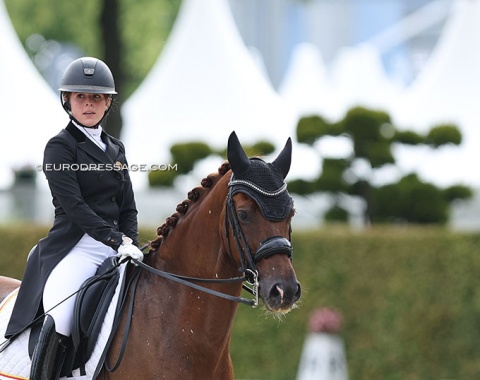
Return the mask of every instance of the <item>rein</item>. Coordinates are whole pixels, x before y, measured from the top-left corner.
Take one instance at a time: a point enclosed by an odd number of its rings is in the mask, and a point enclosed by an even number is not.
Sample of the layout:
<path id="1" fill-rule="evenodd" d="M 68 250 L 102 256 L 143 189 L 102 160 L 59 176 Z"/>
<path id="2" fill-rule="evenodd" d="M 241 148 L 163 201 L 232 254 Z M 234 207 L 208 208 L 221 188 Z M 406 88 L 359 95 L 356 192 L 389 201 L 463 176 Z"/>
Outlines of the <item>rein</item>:
<path id="1" fill-rule="evenodd" d="M 258 275 L 252 273 L 252 276 L 245 276 L 222 279 L 215 279 L 197 278 L 178 275 L 156 269 L 142 262 L 132 258 L 133 263 L 141 268 L 150 272 L 156 275 L 176 282 L 218 297 L 248 305 L 255 308 L 258 304 Z M 215 283 L 228 283 L 243 282 L 247 281 L 250 285 L 254 286 L 252 295 L 255 295 L 255 299 L 248 299 L 241 297 L 234 296 L 216 291 L 194 283 L 192 282 Z"/>

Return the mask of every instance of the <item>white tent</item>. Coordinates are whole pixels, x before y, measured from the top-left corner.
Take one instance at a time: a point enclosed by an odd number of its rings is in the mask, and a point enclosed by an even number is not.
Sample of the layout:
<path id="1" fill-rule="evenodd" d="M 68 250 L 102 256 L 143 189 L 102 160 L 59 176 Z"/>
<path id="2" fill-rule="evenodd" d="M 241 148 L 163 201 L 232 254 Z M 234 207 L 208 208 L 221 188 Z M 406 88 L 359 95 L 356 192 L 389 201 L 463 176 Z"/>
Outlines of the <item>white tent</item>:
<path id="1" fill-rule="evenodd" d="M 231 130 L 235 130 L 242 142 L 250 143 L 262 137 L 274 142 L 279 149 L 294 132 L 296 120 L 286 104 L 272 88 L 258 68 L 238 32 L 226 0 L 184 0 L 171 33 L 158 60 L 139 88 L 123 106 L 124 128 L 122 139 L 125 143 L 130 164 L 166 164 L 169 159 L 169 148 L 173 142 L 201 140 L 219 148 L 224 148 Z M 132 178 L 138 185 L 147 180 L 144 172 L 141 177 L 133 173 Z"/>
<path id="2" fill-rule="evenodd" d="M 291 104 L 299 115 L 312 114 L 318 114 L 335 121 L 343 117 L 348 108 L 359 105 L 373 108 L 388 109 L 398 94 L 399 89 L 385 74 L 379 53 L 372 44 L 363 44 L 342 48 L 328 70 L 323 60 L 321 53 L 315 45 L 307 43 L 301 43 L 294 49 L 291 61 L 279 90 L 280 95 Z"/>
<path id="3" fill-rule="evenodd" d="M 68 118 L 61 106 L 59 100 L 38 72 L 30 60 L 16 34 L 3 1 L 0 0 L 0 47 L 1 51 L 0 64 L 0 101 L 2 105 L 2 137 L 0 141 L 0 188 L 8 188 L 13 182 L 13 169 L 31 165 L 36 166 L 42 164 L 43 152 L 45 145 L 49 138 L 60 131 L 68 123 Z"/>
<path id="4" fill-rule="evenodd" d="M 480 186 L 480 177 L 477 173 L 477 164 L 480 158 L 480 74 L 480 0 L 456 0 L 453 4 L 451 12 L 437 45 L 425 67 L 415 82 L 403 94 L 396 103 L 393 112 L 395 121 L 406 128 L 412 128 L 423 132 L 436 124 L 453 122 L 460 127 L 464 140 L 460 147 L 445 147 L 437 151 L 422 148 L 419 153 L 417 148 L 402 148 L 398 150 L 400 158 L 399 163 L 406 171 L 417 171 L 424 178 L 443 185 L 449 185 L 458 182 L 476 186 Z"/>
<path id="5" fill-rule="evenodd" d="M 375 109 L 388 110 L 398 95 L 400 88 L 386 75 L 378 49 L 374 45 L 367 43 L 362 43 L 357 45 L 343 48 L 339 51 L 332 64 L 331 71 L 331 80 L 333 84 L 332 99 L 333 112 L 336 114 L 336 119 L 342 118 L 349 109 L 356 106 L 360 106 Z"/>
<path id="6" fill-rule="evenodd" d="M 365 44 L 344 48 L 339 52 L 330 69 L 326 67 L 320 51 L 315 45 L 307 43 L 301 43 L 294 50 L 291 61 L 283 81 L 279 89 L 279 93 L 294 109 L 299 117 L 303 115 L 319 115 L 333 122 L 341 120 L 352 106 L 362 106 L 377 109 L 382 109 L 387 111 L 397 95 L 399 90 L 385 73 L 377 50 L 373 45 Z M 352 149 L 351 143 L 348 139 L 336 138 L 323 138 L 318 145 L 318 149 L 323 156 L 336 157 L 343 157 L 351 153 Z"/>
<path id="7" fill-rule="evenodd" d="M 291 55 L 290 61 L 283 79 L 279 87 L 278 92 L 294 109 L 298 117 L 316 114 L 328 117 L 331 116 L 331 94 L 332 88 L 328 74 L 320 49 L 314 44 L 305 42 L 295 46 Z"/>
<path id="8" fill-rule="evenodd" d="M 281 96 L 293 109 L 298 119 L 304 116 L 318 115 L 332 121 L 336 121 L 343 116 L 344 103 L 337 98 L 335 89 L 319 48 L 311 43 L 299 43 L 294 49 L 286 72 L 278 91 Z M 328 137 L 323 139 L 316 145 L 322 156 L 334 157 L 348 155 L 351 150 L 351 143 L 345 139 Z M 303 173 L 302 178 L 311 179 L 316 177 L 320 169 L 320 159 L 311 148 L 302 144 L 296 147 L 296 152 L 301 155 L 306 162 L 310 162 L 308 173 Z"/>

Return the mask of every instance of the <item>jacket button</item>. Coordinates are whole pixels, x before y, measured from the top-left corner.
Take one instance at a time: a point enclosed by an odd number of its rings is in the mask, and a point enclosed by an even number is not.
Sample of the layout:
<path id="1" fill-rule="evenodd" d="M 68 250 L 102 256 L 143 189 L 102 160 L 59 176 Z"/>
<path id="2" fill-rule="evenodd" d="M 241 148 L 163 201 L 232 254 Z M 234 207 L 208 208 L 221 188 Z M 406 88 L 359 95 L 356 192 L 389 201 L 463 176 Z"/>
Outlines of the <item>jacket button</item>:
<path id="1" fill-rule="evenodd" d="M 112 196 L 111 201 L 114 202 L 116 201 L 116 197 L 114 196 Z"/>
<path id="2" fill-rule="evenodd" d="M 114 225 L 118 225 L 118 221 L 115 219 L 114 218 L 113 223 Z"/>

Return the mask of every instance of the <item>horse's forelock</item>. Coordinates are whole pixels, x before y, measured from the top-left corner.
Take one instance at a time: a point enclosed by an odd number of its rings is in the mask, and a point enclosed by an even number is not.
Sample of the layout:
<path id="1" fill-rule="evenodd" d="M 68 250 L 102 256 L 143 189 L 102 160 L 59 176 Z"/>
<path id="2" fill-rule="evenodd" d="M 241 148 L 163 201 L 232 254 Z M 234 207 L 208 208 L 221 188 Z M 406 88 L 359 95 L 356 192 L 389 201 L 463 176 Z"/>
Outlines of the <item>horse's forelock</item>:
<path id="1" fill-rule="evenodd" d="M 205 194 L 209 193 L 210 191 L 226 173 L 230 170 L 230 166 L 228 162 L 224 162 L 218 169 L 218 173 L 211 174 L 201 180 L 201 186 L 195 188 L 188 192 L 186 200 L 176 206 L 176 212 L 166 219 L 164 224 L 157 228 L 157 236 L 154 240 L 150 242 L 150 253 L 155 252 L 159 247 L 162 241 L 167 237 L 169 233 L 175 226 L 180 218 L 187 213 L 192 203 L 195 203 L 205 198 Z"/>

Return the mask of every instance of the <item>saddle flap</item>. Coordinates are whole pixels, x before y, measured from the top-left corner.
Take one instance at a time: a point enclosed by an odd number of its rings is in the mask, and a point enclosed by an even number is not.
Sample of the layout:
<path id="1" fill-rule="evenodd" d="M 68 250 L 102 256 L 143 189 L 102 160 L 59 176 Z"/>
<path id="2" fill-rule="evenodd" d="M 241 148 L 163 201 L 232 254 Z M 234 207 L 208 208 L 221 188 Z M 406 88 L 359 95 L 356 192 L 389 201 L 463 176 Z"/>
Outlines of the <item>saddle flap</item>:
<path id="1" fill-rule="evenodd" d="M 80 290 L 75 301 L 74 318 L 72 333 L 72 338 L 75 354 L 74 368 L 80 367 L 87 362 L 93 351 L 105 317 L 116 289 L 120 276 L 116 257 L 111 257 L 106 259 L 98 269 L 96 275 L 86 280 Z"/>

